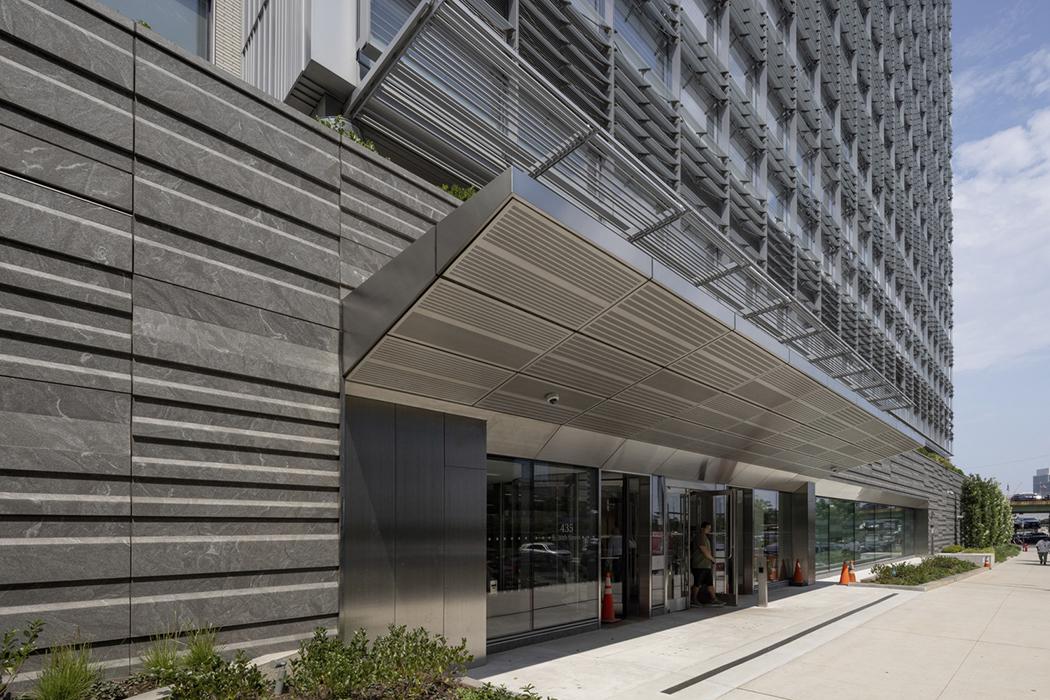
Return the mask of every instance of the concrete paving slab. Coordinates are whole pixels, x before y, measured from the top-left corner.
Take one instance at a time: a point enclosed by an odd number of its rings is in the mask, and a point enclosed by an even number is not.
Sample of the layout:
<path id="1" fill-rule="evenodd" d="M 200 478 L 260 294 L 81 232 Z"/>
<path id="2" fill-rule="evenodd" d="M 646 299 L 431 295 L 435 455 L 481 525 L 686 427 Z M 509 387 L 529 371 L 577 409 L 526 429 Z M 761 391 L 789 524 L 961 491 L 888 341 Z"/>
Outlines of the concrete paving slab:
<path id="1" fill-rule="evenodd" d="M 1031 688 L 1050 689 L 1050 671 L 1033 670 L 1033 651 L 1050 648 L 1050 568 L 1034 566 L 1034 552 L 973 577 L 926 593 L 828 585 L 783 593 L 765 609 L 691 610 L 489 656 L 488 664 L 472 672 L 476 678 L 517 688 L 530 682 L 542 694 L 565 700 L 608 698 L 615 700 L 704 700 L 708 698 L 766 699 L 877 698 L 1031 697 Z M 810 628 L 885 597 L 892 592 L 895 597 L 815 630 Z M 802 631 L 808 633 L 787 644 L 777 644 Z M 681 684 L 685 684 L 671 695 L 661 691 Z M 714 673 L 701 681 L 697 676 Z"/>

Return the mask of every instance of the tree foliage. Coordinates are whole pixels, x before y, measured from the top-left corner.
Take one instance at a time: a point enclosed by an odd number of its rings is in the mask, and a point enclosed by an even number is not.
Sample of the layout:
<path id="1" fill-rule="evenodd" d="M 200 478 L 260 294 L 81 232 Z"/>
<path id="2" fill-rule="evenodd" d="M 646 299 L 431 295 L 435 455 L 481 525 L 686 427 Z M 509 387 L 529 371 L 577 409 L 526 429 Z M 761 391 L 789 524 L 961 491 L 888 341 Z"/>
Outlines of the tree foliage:
<path id="1" fill-rule="evenodd" d="M 967 547 L 994 547 L 1008 544 L 1013 534 L 1013 521 L 1010 505 L 997 480 L 991 478 L 985 479 L 977 475 L 967 475 L 964 479 L 960 503 L 962 519 L 960 528 L 962 544 Z"/>

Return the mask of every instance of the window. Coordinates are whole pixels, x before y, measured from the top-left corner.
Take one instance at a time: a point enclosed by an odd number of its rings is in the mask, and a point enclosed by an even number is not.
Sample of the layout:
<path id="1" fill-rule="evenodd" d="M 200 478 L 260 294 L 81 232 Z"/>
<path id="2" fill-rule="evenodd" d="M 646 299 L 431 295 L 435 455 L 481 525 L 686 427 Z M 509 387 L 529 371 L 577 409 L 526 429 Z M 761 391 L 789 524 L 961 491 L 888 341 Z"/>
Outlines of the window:
<path id="1" fill-rule="evenodd" d="M 753 62 L 744 49 L 735 42 L 731 45 L 729 56 L 729 67 L 731 76 L 748 98 L 752 97 L 754 90 L 754 71 Z"/>
<path id="2" fill-rule="evenodd" d="M 818 498 L 816 506 L 817 568 L 834 571 L 840 567 L 844 561 L 855 561 L 858 565 L 913 555 L 924 549 L 924 543 L 915 534 L 916 510 L 909 508 L 865 502 L 856 502 L 830 498 Z"/>
<path id="3" fill-rule="evenodd" d="M 211 28 L 210 23 L 210 0 L 102 0 L 102 2 L 132 20 L 145 22 L 151 29 L 190 52 L 209 60 L 211 52 L 210 41 Z"/>
<path id="4" fill-rule="evenodd" d="M 790 576 L 793 559 L 790 549 L 790 494 L 770 490 L 754 489 L 753 494 L 753 513 L 754 551 L 765 557 L 768 581 L 776 581 Z"/>
<path id="5" fill-rule="evenodd" d="M 626 42 L 628 46 L 643 64 L 636 67 L 644 70 L 648 68 L 666 86 L 670 80 L 670 58 L 668 37 L 651 23 L 645 16 L 642 4 L 628 0 L 619 0 L 615 6 L 615 30 Z"/>
<path id="6" fill-rule="evenodd" d="M 595 470 L 520 460 L 490 459 L 488 463 L 488 513 L 487 536 L 488 588 L 488 636 L 489 640 L 596 619 L 598 593 L 597 474 Z"/>

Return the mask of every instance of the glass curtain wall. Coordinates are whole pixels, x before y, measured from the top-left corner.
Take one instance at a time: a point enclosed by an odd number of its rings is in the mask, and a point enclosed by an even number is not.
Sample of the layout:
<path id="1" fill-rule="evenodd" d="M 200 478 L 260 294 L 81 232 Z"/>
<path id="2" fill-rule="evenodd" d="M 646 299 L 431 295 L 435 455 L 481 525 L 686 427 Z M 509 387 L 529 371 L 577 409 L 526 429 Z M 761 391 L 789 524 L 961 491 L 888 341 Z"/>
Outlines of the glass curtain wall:
<path id="1" fill-rule="evenodd" d="M 867 502 L 858 502 L 819 497 L 816 500 L 816 567 L 818 571 L 833 571 L 839 569 L 844 561 L 854 560 L 859 565 L 917 554 L 915 526 L 916 516 L 915 509 Z"/>
<path id="2" fill-rule="evenodd" d="M 753 518 L 754 552 L 760 552 L 765 558 L 768 581 L 776 581 L 791 577 L 793 560 L 790 548 L 790 494 L 770 490 L 754 489 L 753 494 Z"/>
<path id="3" fill-rule="evenodd" d="M 596 619 L 598 590 L 598 487 L 596 470 L 522 460 L 489 459 L 487 487 L 488 639 L 492 640 Z"/>

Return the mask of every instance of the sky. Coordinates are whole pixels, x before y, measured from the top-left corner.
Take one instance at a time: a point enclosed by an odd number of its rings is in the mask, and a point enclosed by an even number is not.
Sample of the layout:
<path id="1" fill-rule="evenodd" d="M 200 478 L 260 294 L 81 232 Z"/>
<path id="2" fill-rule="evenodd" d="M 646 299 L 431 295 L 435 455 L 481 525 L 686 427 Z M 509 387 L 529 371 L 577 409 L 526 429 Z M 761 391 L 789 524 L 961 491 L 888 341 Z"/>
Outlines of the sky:
<path id="1" fill-rule="evenodd" d="M 954 302 L 954 462 L 968 472 L 997 478 L 1011 493 L 1030 491 L 1035 468 L 1050 467 L 1050 0 L 953 0 L 953 136 Z"/>

